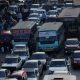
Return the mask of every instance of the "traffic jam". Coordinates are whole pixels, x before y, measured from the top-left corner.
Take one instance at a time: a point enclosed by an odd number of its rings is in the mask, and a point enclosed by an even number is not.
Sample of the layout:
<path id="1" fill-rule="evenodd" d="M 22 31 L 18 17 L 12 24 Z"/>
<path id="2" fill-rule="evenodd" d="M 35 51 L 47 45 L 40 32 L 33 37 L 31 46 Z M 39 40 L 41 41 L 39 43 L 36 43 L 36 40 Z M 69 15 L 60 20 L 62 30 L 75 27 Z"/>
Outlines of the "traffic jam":
<path id="1" fill-rule="evenodd" d="M 74 4 L 73 0 L 69 2 L 69 1 L 57 2 L 53 1 L 41 0 L 42 1 L 37 0 L 33 1 L 34 0 L 16 0 L 12 1 L 6 0 L 0 0 L 0 80 L 77 80 L 77 79 L 76 75 L 71 74 L 71 69 L 75 70 L 79 70 L 80 68 L 80 23 L 80 6 L 75 4 Z"/>

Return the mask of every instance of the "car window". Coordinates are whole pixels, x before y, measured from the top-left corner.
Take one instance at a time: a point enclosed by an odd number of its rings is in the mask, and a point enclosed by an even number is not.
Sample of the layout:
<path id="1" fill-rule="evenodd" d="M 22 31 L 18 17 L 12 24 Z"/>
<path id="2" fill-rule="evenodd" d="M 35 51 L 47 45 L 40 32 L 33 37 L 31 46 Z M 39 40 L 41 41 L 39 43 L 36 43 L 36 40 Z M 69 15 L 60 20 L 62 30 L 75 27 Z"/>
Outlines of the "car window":
<path id="1" fill-rule="evenodd" d="M 52 61 L 50 65 L 52 67 L 62 67 L 66 66 L 66 65 L 65 61 Z"/>
<path id="2" fill-rule="evenodd" d="M 37 68 L 38 67 L 36 62 L 32 62 L 32 64 L 30 61 L 29 63 L 25 63 L 23 66 L 23 68 Z"/>

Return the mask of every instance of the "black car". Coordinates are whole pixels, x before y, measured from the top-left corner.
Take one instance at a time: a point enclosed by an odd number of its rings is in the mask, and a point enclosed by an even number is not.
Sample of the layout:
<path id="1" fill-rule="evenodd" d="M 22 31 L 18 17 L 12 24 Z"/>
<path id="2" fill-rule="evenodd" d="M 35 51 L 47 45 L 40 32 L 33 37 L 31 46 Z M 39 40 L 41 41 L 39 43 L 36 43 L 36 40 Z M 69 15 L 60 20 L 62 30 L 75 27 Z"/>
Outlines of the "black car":
<path id="1" fill-rule="evenodd" d="M 67 40 L 66 38 L 65 45 L 65 50 L 66 56 L 68 54 L 69 55 L 75 50 L 79 50 L 80 49 L 79 40 L 76 38 L 68 38 Z"/>

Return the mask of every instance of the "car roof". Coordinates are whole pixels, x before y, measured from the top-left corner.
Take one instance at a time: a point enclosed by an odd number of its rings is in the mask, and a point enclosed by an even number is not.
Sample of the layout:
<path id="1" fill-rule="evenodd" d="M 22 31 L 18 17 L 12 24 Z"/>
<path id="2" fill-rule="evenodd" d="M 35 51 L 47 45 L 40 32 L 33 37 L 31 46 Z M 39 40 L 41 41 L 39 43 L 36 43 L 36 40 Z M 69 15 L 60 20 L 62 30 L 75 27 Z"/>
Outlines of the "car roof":
<path id="1" fill-rule="evenodd" d="M 35 52 L 32 54 L 45 54 L 45 52 Z"/>
<path id="2" fill-rule="evenodd" d="M 39 4 L 31 4 L 34 5 L 41 5 Z"/>
<path id="3" fill-rule="evenodd" d="M 62 22 L 47 22 L 45 23 L 40 27 L 38 31 L 42 31 L 53 30 L 59 30 L 60 28 L 63 24 Z"/>
<path id="4" fill-rule="evenodd" d="M 0 69 L 0 71 L 6 71 L 8 69 Z"/>
<path id="5" fill-rule="evenodd" d="M 40 18 L 38 17 L 30 17 L 27 19 L 31 20 L 29 19 L 35 19 L 36 20 Z"/>
<path id="6" fill-rule="evenodd" d="M 6 58 L 19 58 L 19 56 L 18 55 L 14 56 L 16 55 L 6 55 L 5 59 Z"/>
<path id="7" fill-rule="evenodd" d="M 20 71 L 15 71 L 11 74 L 14 75 L 18 75 L 22 76 L 24 72 L 24 70 L 18 70 Z"/>
<path id="8" fill-rule="evenodd" d="M 50 61 L 65 61 L 65 59 L 53 59 Z"/>
<path id="9" fill-rule="evenodd" d="M 37 23 L 33 21 L 23 21 L 18 23 L 13 27 L 11 28 L 13 29 L 30 29 Z"/>
<path id="10" fill-rule="evenodd" d="M 24 63 L 34 62 L 38 62 L 38 60 L 28 60 Z"/>
<path id="11" fill-rule="evenodd" d="M 80 53 L 80 50 L 75 50 L 74 53 Z"/>
<path id="12" fill-rule="evenodd" d="M 78 40 L 78 38 L 67 38 L 69 39 L 65 39 L 68 40 Z"/>

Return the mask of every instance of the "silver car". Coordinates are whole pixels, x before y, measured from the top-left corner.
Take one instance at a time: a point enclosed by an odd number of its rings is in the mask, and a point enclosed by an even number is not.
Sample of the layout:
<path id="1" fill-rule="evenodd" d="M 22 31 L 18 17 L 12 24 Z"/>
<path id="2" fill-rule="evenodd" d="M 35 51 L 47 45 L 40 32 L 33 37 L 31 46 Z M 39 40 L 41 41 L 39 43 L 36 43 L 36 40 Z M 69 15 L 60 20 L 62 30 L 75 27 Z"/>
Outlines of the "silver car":
<path id="1" fill-rule="evenodd" d="M 16 69 L 20 69 L 22 64 L 22 61 L 20 57 L 18 56 L 11 55 L 7 55 L 5 58 L 5 62 L 3 63 L 2 63 L 1 67 L 4 68 L 12 70 L 12 71 Z"/>

